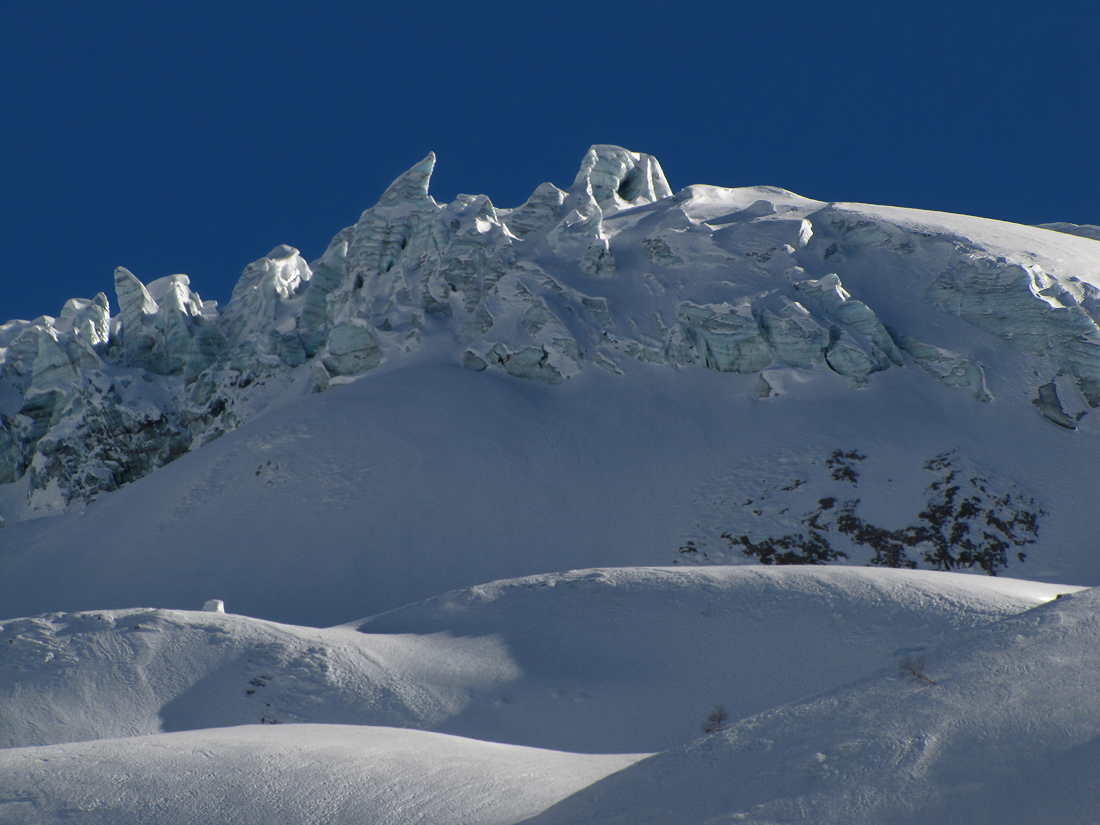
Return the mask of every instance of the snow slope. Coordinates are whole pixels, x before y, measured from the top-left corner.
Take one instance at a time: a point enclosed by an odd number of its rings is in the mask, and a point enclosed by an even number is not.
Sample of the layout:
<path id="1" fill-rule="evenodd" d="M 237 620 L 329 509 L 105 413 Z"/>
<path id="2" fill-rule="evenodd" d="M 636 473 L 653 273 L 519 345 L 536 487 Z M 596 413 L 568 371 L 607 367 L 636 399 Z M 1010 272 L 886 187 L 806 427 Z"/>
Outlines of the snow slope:
<path id="1" fill-rule="evenodd" d="M 441 205 L 428 193 L 434 155 L 413 166 L 311 263 L 285 244 L 247 267 L 226 308 L 202 301 L 183 274 L 146 283 L 120 267 L 114 298 L 72 299 L 58 315 L 0 325 L 0 745 L 0 821 L 195 822 L 219 812 L 227 821 L 714 822 L 1096 821 L 1096 593 L 1053 583 L 1100 584 L 1100 508 L 1100 243 L 1087 235 L 893 207 L 822 203 L 771 187 L 671 189 L 654 157 L 595 145 L 567 189 L 545 184 L 514 210 L 468 194 Z M 719 702 L 731 712 L 728 731 L 698 739 L 699 721 Z M 899 661 L 925 655 L 929 681 L 898 679 Z M 237 616 L 190 612 L 215 597 Z"/>
<path id="2" fill-rule="evenodd" d="M 569 822 L 632 823 L 798 823 L 868 825 L 883 823 L 1086 823 L 1096 821 L 1100 797 L 1095 778 L 1100 770 L 1100 711 L 1095 700 L 1100 687 L 1100 622 L 1096 619 L 1100 594 L 1094 589 L 1059 599 L 929 649 L 924 671 L 931 682 L 902 677 L 894 667 L 820 697 L 771 710 L 694 743 L 659 754 L 590 787 L 530 821 L 532 825 Z"/>
<path id="3" fill-rule="evenodd" d="M 796 560 L 989 571 L 1038 580 L 1100 584 L 1100 559 L 1088 546 L 1100 523 L 1090 492 L 1097 484 L 1100 383 L 1100 242 L 1047 229 L 892 207 L 823 203 L 769 187 L 728 189 L 694 184 L 674 194 L 653 157 L 596 145 L 567 189 L 544 184 L 520 208 L 499 210 L 483 195 L 439 205 L 428 192 L 434 156 L 412 167 L 310 264 L 288 245 L 249 266 L 225 309 L 200 300 L 184 275 L 145 284 L 127 271 L 116 274 L 117 314 L 106 297 L 70 302 L 60 317 L 13 322 L 0 329 L 0 478 L 0 602 L 5 615 L 149 605 L 187 608 L 217 594 L 248 615 L 299 624 L 331 625 L 484 581 L 582 567 L 774 561 L 779 546 Z M 957 484 L 950 518 L 935 525 L 920 516 Z M 844 478 L 829 461 L 838 452 L 862 463 Z"/>
<path id="4" fill-rule="evenodd" d="M 1100 580 L 1100 559 L 1090 548 L 1100 522 L 1091 491 L 1100 463 L 1083 437 L 1046 423 L 1027 407 L 983 404 L 917 375 L 897 372 L 853 393 L 842 379 L 763 404 L 740 392 L 751 377 L 644 367 L 630 378 L 592 373 L 555 388 L 490 376 L 446 365 L 421 364 L 377 373 L 326 394 L 299 398 L 72 515 L 10 524 L 0 531 L 0 604 L 7 615 L 146 606 L 196 608 L 212 597 L 224 598 L 232 612 L 296 624 L 329 626 L 489 580 L 584 567 L 751 561 L 719 537 L 728 530 L 791 530 L 777 510 L 800 515 L 822 496 L 859 497 L 868 513 L 887 523 L 906 524 L 924 505 L 925 461 L 953 448 L 993 479 L 1019 479 L 1048 512 L 1024 564 L 1009 557 L 1008 576 L 1085 584 Z M 831 452 L 858 448 L 866 458 L 860 487 L 820 475 Z M 786 495 L 804 495 L 759 517 L 740 505 L 796 478 L 813 481 Z M 707 544 L 697 555 L 680 552 L 688 540 Z M 849 562 L 869 561 L 854 548 Z"/>
<path id="5" fill-rule="evenodd" d="M 419 731 L 327 725 L 292 725 L 233 728 L 0 751 L 0 820 L 9 825 L 73 822 L 85 825 L 192 825 L 199 822 L 244 825 L 264 823 L 347 825 L 380 825 L 478 823 L 482 825 L 509 825 L 521 821 L 561 797 L 635 761 L 637 756 L 567 754 L 474 741 Z"/>
<path id="6" fill-rule="evenodd" d="M 580 752 L 623 753 L 662 750 L 694 738 L 701 716 L 718 701 L 737 719 L 839 686 L 894 661 L 901 651 L 922 650 L 939 638 L 1013 614 L 1075 588 L 946 573 L 856 569 L 738 567 L 592 570 L 510 580 L 459 591 L 342 627 L 313 630 L 220 613 L 138 610 L 48 615 L 0 623 L 0 746 L 14 747 L 259 723 L 329 723 L 420 728 L 498 742 Z"/>

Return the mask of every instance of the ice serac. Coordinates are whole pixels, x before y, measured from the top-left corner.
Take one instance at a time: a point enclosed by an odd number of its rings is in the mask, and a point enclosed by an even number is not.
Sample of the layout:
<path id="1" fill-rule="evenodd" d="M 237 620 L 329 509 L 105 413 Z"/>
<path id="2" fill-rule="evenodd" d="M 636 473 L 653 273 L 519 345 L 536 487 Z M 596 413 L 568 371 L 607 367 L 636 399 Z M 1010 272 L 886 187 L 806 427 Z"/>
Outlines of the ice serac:
<path id="1" fill-rule="evenodd" d="M 811 369 L 823 363 L 830 341 L 829 331 L 816 321 L 802 304 L 783 297 L 782 302 L 783 306 L 778 314 L 766 308 L 761 311 L 759 321 L 765 338 L 780 360 L 791 366 L 806 369 Z"/>
<path id="2" fill-rule="evenodd" d="M 507 212 L 505 219 L 508 229 L 517 237 L 522 239 L 547 228 L 559 220 L 566 197 L 566 193 L 551 183 L 546 182 L 539 185 L 526 202 L 521 206 Z"/>
<path id="3" fill-rule="evenodd" d="M 1056 384 L 1052 381 L 1039 387 L 1037 391 L 1037 396 L 1032 402 L 1044 417 L 1061 427 L 1071 430 L 1076 429 L 1076 420 L 1066 413 L 1059 398 Z"/>
<path id="4" fill-rule="evenodd" d="M 230 302 L 221 314 L 220 327 L 226 339 L 236 348 L 251 347 L 258 357 L 269 356 L 291 367 L 303 364 L 307 359 L 307 346 L 299 329 L 306 300 L 302 293 L 310 283 L 313 275 L 310 267 L 295 248 L 282 244 L 263 257 L 246 267 L 233 292 Z"/>
<path id="5" fill-rule="evenodd" d="M 594 145 L 587 152 L 559 212 L 563 216 L 547 237 L 548 244 L 557 254 L 572 257 L 579 255 L 581 270 L 590 277 L 605 278 L 615 275 L 615 263 L 608 236 L 603 229 L 604 210 L 614 211 L 671 197 L 672 193 L 659 163 L 652 156 L 631 152 L 620 147 L 608 145 Z M 546 211 L 530 201 L 525 205 L 522 217 L 543 215 Z M 544 203 L 554 194 L 545 190 L 539 199 Z"/>
<path id="6" fill-rule="evenodd" d="M 233 291 L 231 299 L 222 314 L 222 327 L 228 341 L 236 341 L 244 337 L 253 337 L 258 331 L 265 334 L 272 326 L 284 327 L 288 319 L 282 311 L 286 302 L 294 298 L 311 279 L 312 273 L 309 266 L 296 249 L 285 244 L 277 247 L 264 257 L 246 267 Z M 294 326 L 294 319 L 290 318 L 290 327 Z"/>
<path id="7" fill-rule="evenodd" d="M 899 347 L 913 358 L 920 367 L 948 386 L 968 388 L 978 400 L 985 402 L 991 401 L 992 397 L 987 388 L 983 369 L 976 363 L 948 350 L 926 344 L 911 336 L 900 336 L 897 342 Z"/>
<path id="8" fill-rule="evenodd" d="M 141 281 L 124 267 L 117 267 L 114 274 L 115 290 L 120 309 L 118 324 L 118 329 L 126 360 L 132 363 L 145 360 L 155 341 L 147 328 L 147 319 L 156 315 L 159 308 L 156 302 Z"/>
<path id="9" fill-rule="evenodd" d="M 585 178 L 574 184 L 562 207 L 563 217 L 546 235 L 546 245 L 556 257 L 574 260 L 584 274 L 594 278 L 606 278 L 615 275 L 615 265 L 608 238 L 603 229 L 603 211 L 596 197 L 590 180 Z"/>
<path id="10" fill-rule="evenodd" d="M 679 308 L 680 315 L 689 323 L 689 328 L 697 340 L 697 348 L 706 366 L 723 372 L 752 373 L 758 372 L 772 363 L 771 353 L 749 302 L 745 301 L 735 306 L 727 305 L 697 305 L 686 303 Z"/>
<path id="11" fill-rule="evenodd" d="M 801 293 L 817 300 L 827 315 L 854 331 L 871 343 L 866 350 L 843 339 L 831 343 L 825 356 L 830 366 L 840 374 L 854 377 L 885 369 L 891 364 L 902 365 L 903 361 L 901 354 L 885 327 L 870 308 L 865 304 L 851 298 L 834 272 L 818 280 L 806 280 L 795 285 Z"/>
<path id="12" fill-rule="evenodd" d="M 654 157 L 646 154 L 632 152 L 617 146 L 600 144 L 592 146 L 583 160 L 573 185 L 575 189 L 583 187 L 586 180 L 590 183 L 593 195 L 598 203 L 611 202 L 616 205 L 636 205 L 640 203 L 651 203 L 673 194 L 660 165 Z"/>
<path id="13" fill-rule="evenodd" d="M 1100 407 L 1100 329 L 1095 318 L 1080 304 L 1087 291 L 1082 289 L 1079 295 L 1035 265 L 1026 266 L 978 253 L 970 253 L 956 261 L 933 281 L 926 290 L 927 300 L 975 325 L 1002 338 L 1019 351 L 1045 357 L 1053 365 L 1054 373 L 1073 375 L 1079 390 L 1090 407 Z"/>
<path id="14" fill-rule="evenodd" d="M 328 338 L 327 353 L 321 360 L 330 375 L 355 375 L 377 367 L 382 361 L 381 351 L 371 332 L 364 325 L 345 323 L 331 328 Z"/>
<path id="15" fill-rule="evenodd" d="M 178 274 L 158 279 L 145 286 L 127 269 L 120 267 L 115 271 L 115 288 L 120 307 L 117 329 L 122 363 L 161 375 L 182 375 L 190 382 L 217 359 L 224 346 L 224 337 L 216 323 L 216 305 L 203 303 L 200 297 L 191 291 L 189 276 Z"/>
<path id="16" fill-rule="evenodd" d="M 644 368 L 707 369 L 750 377 L 729 382 L 751 397 L 789 405 L 811 397 L 816 385 L 845 375 L 851 388 L 866 386 L 882 371 L 910 370 L 985 402 L 995 401 L 987 386 L 1017 386 L 996 402 L 1015 404 L 1081 437 L 1083 417 L 1100 404 L 1100 290 L 1088 227 L 1052 226 L 1085 239 L 1019 226 L 1019 249 L 999 240 L 981 241 L 984 223 L 977 219 L 810 200 L 779 188 L 691 185 L 674 196 L 658 161 L 649 155 L 601 143 L 587 150 L 568 189 L 543 182 L 521 206 L 500 209 L 485 194 L 461 194 L 442 204 L 429 193 L 434 153 L 402 174 L 310 264 L 293 246 L 281 245 L 245 268 L 225 308 L 201 300 L 184 274 L 143 283 L 125 267 L 115 271 L 116 315 L 104 295 L 67 301 L 59 316 L 0 324 L 0 485 L 27 478 L 27 497 L 20 512 L 0 512 L 8 520 L 59 510 L 115 489 L 237 426 L 287 393 L 320 392 L 417 356 L 556 387 L 590 370 L 617 376 Z M 1001 355 L 1014 350 L 1011 375 Z M 1008 237 L 999 223 L 987 237 Z"/>
<path id="17" fill-rule="evenodd" d="M 72 330 L 76 341 L 82 348 L 98 353 L 108 345 L 110 337 L 110 309 L 109 302 L 105 294 L 101 292 L 90 300 L 72 298 L 65 303 L 60 316 L 58 325 Z"/>
<path id="18" fill-rule="evenodd" d="M 436 156 L 434 152 L 430 152 L 424 159 L 397 178 L 384 192 L 376 206 L 396 205 L 402 208 L 411 203 L 421 202 L 435 204 L 434 200 L 428 194 L 431 175 L 436 162 Z"/>
<path id="19" fill-rule="evenodd" d="M 383 323 L 392 312 L 403 317 L 390 318 L 391 324 L 411 322 L 413 290 L 417 285 L 404 263 L 414 261 L 417 253 L 432 245 L 435 240 L 430 231 L 430 219 L 440 208 L 427 192 L 436 157 L 431 153 L 390 185 L 375 206 L 363 212 L 356 224 L 348 230 L 344 283 L 328 299 L 337 304 L 332 320 L 339 320 L 341 315 L 365 313 Z"/>

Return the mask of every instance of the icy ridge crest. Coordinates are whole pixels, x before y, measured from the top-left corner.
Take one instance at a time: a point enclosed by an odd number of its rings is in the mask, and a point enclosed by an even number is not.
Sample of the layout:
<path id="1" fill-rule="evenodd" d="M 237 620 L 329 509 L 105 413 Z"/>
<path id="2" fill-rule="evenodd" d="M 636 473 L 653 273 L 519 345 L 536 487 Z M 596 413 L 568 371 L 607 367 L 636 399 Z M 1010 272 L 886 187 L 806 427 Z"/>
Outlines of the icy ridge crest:
<path id="1" fill-rule="evenodd" d="M 891 291 L 916 282 L 924 309 L 994 336 L 1035 362 L 1032 401 L 1040 414 L 1067 430 L 1100 401 L 1100 292 L 1087 282 L 1053 276 L 1031 261 L 1007 259 L 951 235 L 924 232 L 768 187 L 733 189 L 694 185 L 674 194 L 656 158 L 606 144 L 588 150 L 570 187 L 543 184 L 519 207 L 499 210 L 486 195 L 461 195 L 444 205 L 429 195 L 434 153 L 402 175 L 312 263 L 285 244 L 246 267 L 225 308 L 200 298 L 184 274 L 145 283 L 124 267 L 115 272 L 116 315 L 106 295 L 68 301 L 59 316 L 0 325 L 0 484 L 26 483 L 26 507 L 16 517 L 56 512 L 133 480 L 237 425 L 291 387 L 318 392 L 420 350 L 428 339 L 452 342 L 455 363 L 549 384 L 561 383 L 592 367 L 621 374 L 634 362 L 710 369 L 753 377 L 744 390 L 763 400 L 783 395 L 791 384 L 837 376 L 858 388 L 886 369 L 916 369 L 985 403 L 992 400 L 983 365 L 928 335 L 901 310 Z M 894 284 L 868 274 L 883 266 L 906 275 Z"/>

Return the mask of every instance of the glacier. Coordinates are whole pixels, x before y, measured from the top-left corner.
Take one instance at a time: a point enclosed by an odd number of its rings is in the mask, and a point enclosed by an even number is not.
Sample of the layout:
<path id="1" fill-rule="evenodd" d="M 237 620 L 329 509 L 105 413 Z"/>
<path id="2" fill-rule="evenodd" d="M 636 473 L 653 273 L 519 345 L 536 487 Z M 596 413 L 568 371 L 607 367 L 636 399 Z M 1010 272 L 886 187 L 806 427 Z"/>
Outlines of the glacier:
<path id="1" fill-rule="evenodd" d="M 115 309 L 106 295 L 69 300 L 58 315 L 0 325 L 0 485 L 11 485 L 0 518 L 21 520 L 81 507 L 235 428 L 282 397 L 325 391 L 380 367 L 427 358 L 557 386 L 593 368 L 620 375 L 642 364 L 758 376 L 747 392 L 764 403 L 826 375 L 840 376 L 858 391 L 887 370 L 913 370 L 985 403 L 1029 403 L 1035 414 L 1068 431 L 1100 404 L 1100 249 L 1086 227 L 1056 224 L 1035 228 L 908 210 L 814 201 L 774 187 L 723 188 L 696 184 L 674 193 L 654 156 L 598 144 L 586 152 L 574 181 L 566 190 L 545 182 L 520 207 L 498 209 L 486 195 L 461 195 L 443 205 L 429 194 L 434 153 L 410 168 L 312 263 L 285 243 L 246 267 L 225 307 L 201 299 L 185 274 L 143 282 L 123 266 L 115 271 Z"/>
<path id="2" fill-rule="evenodd" d="M 773 187 L 670 186 L 656 158 L 619 147 L 594 145 L 569 186 L 541 183 L 523 205 L 501 209 L 485 195 L 431 196 L 434 154 L 418 162 L 312 260 L 285 243 L 247 266 L 224 307 L 199 297 L 200 278 L 179 274 L 147 281 L 120 266 L 113 294 L 68 300 L 58 315 L 0 325 L 0 605 L 0 819 L 6 822 L 238 821 L 517 822 L 978 822 L 1091 821 L 1096 808 L 1096 651 L 1097 474 L 1100 247 L 1090 226 L 1027 226 L 904 208 L 816 201 Z M 729 726 L 698 736 L 716 702 Z"/>

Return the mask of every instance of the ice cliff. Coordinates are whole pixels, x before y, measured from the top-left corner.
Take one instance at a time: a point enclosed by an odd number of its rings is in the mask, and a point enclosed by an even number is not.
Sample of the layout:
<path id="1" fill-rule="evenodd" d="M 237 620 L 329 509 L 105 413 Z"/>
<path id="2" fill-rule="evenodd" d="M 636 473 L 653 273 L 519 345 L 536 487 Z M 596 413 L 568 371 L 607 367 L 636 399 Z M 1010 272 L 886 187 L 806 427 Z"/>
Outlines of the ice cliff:
<path id="1" fill-rule="evenodd" d="M 845 380 L 857 390 L 886 370 L 918 370 L 980 402 L 1033 404 L 1037 414 L 1068 430 L 1100 401 L 1100 296 L 1093 273 L 1100 272 L 1100 247 L 1083 228 L 1061 223 L 1042 229 L 908 210 L 817 202 L 770 187 L 732 189 L 695 185 L 674 193 L 655 157 L 601 144 L 591 147 L 567 190 L 545 182 L 519 207 L 500 210 L 484 195 L 461 195 L 443 205 L 429 194 L 434 154 L 413 166 L 311 263 L 286 244 L 246 267 L 226 307 L 202 301 L 184 274 L 144 283 L 124 267 L 115 272 L 114 308 L 106 295 L 67 301 L 60 314 L 0 325 L 0 485 L 21 485 L 20 506 L 2 514 L 15 519 L 59 511 L 134 480 L 239 424 L 286 392 L 322 391 L 388 363 L 431 352 L 476 371 L 500 371 L 516 378 L 556 385 L 594 368 L 621 375 L 644 364 L 745 374 L 744 391 L 763 401 L 784 394 L 786 386 L 816 380 Z"/>

